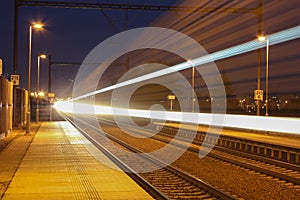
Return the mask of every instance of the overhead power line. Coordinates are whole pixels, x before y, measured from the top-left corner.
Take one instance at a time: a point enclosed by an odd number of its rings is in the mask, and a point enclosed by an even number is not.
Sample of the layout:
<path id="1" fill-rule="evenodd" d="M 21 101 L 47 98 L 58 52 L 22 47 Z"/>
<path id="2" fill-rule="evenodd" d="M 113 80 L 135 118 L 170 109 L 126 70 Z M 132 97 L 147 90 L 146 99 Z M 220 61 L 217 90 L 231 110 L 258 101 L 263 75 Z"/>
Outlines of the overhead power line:
<path id="1" fill-rule="evenodd" d="M 240 13 L 244 13 L 255 12 L 256 8 L 237 8 L 215 7 L 217 8 L 211 7 L 206 7 L 200 8 L 188 6 L 177 6 L 155 5 L 150 5 L 128 4 L 118 4 L 96 3 L 74 2 L 56 2 L 48 1 L 28 0 L 18 0 L 18 7 L 24 6 L 41 7 L 45 7 L 68 8 L 90 9 L 94 9 L 123 10 L 135 10 L 162 11 L 185 12 L 223 12 Z"/>

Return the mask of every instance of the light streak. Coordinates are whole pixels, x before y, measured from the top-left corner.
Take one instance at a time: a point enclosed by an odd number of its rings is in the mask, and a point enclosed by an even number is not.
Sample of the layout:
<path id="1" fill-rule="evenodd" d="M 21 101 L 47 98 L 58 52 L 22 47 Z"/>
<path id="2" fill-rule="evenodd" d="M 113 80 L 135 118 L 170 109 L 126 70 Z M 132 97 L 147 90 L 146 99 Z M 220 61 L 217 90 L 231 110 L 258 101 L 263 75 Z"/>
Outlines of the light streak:
<path id="1" fill-rule="evenodd" d="M 133 117 L 148 118 L 160 120 L 167 120 L 186 123 L 198 124 L 234 128 L 276 132 L 296 134 L 300 135 L 300 118 L 294 118 L 273 117 L 257 116 L 235 115 L 225 114 L 227 115 L 219 114 L 198 113 L 178 112 L 156 111 L 128 109 L 119 108 L 76 103 L 73 103 L 74 101 L 129 85 L 137 83 L 159 77 L 196 66 L 200 66 L 212 62 L 249 52 L 265 47 L 267 44 L 256 39 L 251 41 L 216 52 L 191 60 L 173 66 L 168 68 L 157 71 L 138 77 L 92 92 L 86 94 L 67 101 L 55 104 L 55 108 L 63 112 L 82 114 L 101 114 L 129 116 Z M 296 26 L 267 36 L 269 41 L 269 45 L 274 45 L 296 39 L 300 37 L 300 26 Z M 216 117 L 220 117 L 224 118 L 224 122 L 218 122 L 218 120 L 211 120 Z M 77 110 L 72 110 L 74 106 Z"/>
<path id="2" fill-rule="evenodd" d="M 73 101 L 85 98 L 94 95 L 98 94 L 112 90 L 129 85 L 137 83 L 159 77 L 170 74 L 174 72 L 179 71 L 190 68 L 194 66 L 200 66 L 212 62 L 238 55 L 256 50 L 260 48 L 264 48 L 266 46 L 266 42 L 262 42 L 257 39 L 235 46 L 222 50 L 185 62 L 157 71 L 138 77 L 104 88 L 76 97 L 68 101 Z M 285 42 L 296 39 L 300 37 L 300 25 L 295 27 L 288 29 L 266 36 L 268 38 L 270 46 L 273 45 Z"/>
<path id="3" fill-rule="evenodd" d="M 85 114 L 108 115 L 117 115 L 135 117 L 160 120 L 165 120 L 177 122 L 189 123 L 198 125 L 198 124 L 222 127 L 234 128 L 243 129 L 274 132 L 294 134 L 300 135 L 300 118 L 276 117 L 255 116 L 224 114 L 195 113 L 187 112 L 179 112 L 159 111 L 145 110 L 114 108 L 107 106 L 103 106 L 79 103 L 67 102 L 58 102 L 53 106 L 58 110 L 67 113 Z M 221 123 L 217 120 L 211 120 L 215 117 L 224 117 L 224 121 L 225 122 Z M 199 119 L 196 122 L 195 119 Z M 74 111 L 73 106 L 75 109 Z"/>

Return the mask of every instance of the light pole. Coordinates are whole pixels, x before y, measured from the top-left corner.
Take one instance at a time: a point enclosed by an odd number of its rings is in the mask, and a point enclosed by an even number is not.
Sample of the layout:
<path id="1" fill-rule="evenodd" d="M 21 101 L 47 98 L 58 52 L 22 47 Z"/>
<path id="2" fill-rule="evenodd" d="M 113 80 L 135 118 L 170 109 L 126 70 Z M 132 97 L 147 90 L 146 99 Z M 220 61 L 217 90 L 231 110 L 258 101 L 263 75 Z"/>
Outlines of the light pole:
<path id="1" fill-rule="evenodd" d="M 195 94 L 194 96 L 195 92 L 195 67 L 192 61 L 190 60 L 186 61 L 189 62 L 192 66 L 192 76 L 191 74 L 192 78 L 191 82 L 192 86 L 192 92 L 191 96 L 192 94 L 191 98 L 192 97 L 191 101 L 192 99 L 192 112 L 194 112 L 195 108 Z"/>
<path id="2" fill-rule="evenodd" d="M 174 101 L 176 97 L 174 96 L 176 95 L 168 95 L 167 99 L 168 98 L 169 101 L 170 99 L 170 111 L 173 111 L 173 99 Z"/>
<path id="3" fill-rule="evenodd" d="M 45 59 L 47 56 L 44 54 L 42 54 L 38 56 L 38 66 L 37 70 L 38 68 L 37 77 L 37 92 L 38 96 L 37 94 L 36 107 L 36 122 L 39 122 L 39 98 L 41 93 L 40 86 L 40 59 Z"/>
<path id="4" fill-rule="evenodd" d="M 192 71 L 192 112 L 194 112 L 195 108 L 195 95 L 194 97 L 195 89 L 195 68 L 193 64 Z"/>
<path id="5" fill-rule="evenodd" d="M 269 106 L 269 39 L 265 36 L 260 36 L 258 37 L 259 41 L 266 41 L 266 101 L 265 99 L 266 107 L 266 111 L 265 116 L 268 116 L 269 114 L 269 110 L 268 112 Z"/>
<path id="6" fill-rule="evenodd" d="M 31 68 L 32 50 L 32 30 L 35 29 L 42 29 L 43 27 L 43 25 L 38 23 L 33 24 L 29 25 L 29 34 L 28 57 L 28 90 L 28 109 L 26 114 L 27 118 L 26 129 L 26 134 L 29 134 L 30 132 L 30 120 L 31 122 L 30 115 L 30 78 Z"/>
<path id="7" fill-rule="evenodd" d="M 51 93 L 51 56 L 49 53 L 48 58 L 48 93 Z"/>

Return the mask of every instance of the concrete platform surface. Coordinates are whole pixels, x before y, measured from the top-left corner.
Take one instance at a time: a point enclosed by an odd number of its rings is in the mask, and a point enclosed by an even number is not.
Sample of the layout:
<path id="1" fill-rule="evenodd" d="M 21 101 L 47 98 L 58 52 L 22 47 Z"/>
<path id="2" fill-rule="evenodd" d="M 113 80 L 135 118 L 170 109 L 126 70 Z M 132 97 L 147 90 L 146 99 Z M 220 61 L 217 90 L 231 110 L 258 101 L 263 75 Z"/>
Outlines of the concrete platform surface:
<path id="1" fill-rule="evenodd" d="M 15 199 L 28 199 L 32 200 L 37 199 L 104 199 L 153 199 L 149 195 L 128 176 L 124 172 L 112 169 L 108 167 L 94 157 L 86 147 L 95 148 L 94 153 L 98 151 L 97 159 L 100 155 L 108 162 L 106 157 L 98 150 L 68 122 L 43 122 L 40 127 L 29 147 L 30 138 L 28 137 L 20 141 L 18 148 L 29 148 L 28 149 L 18 168 L 13 178 L 3 196 L 2 200 Z M 9 157 L 9 150 L 4 149 L 7 153 L 6 157 L 7 161 L 14 160 L 16 150 L 12 149 Z M 1 151 L 0 158 L 4 155 Z M 25 147 L 24 146 L 21 142 L 26 143 Z"/>

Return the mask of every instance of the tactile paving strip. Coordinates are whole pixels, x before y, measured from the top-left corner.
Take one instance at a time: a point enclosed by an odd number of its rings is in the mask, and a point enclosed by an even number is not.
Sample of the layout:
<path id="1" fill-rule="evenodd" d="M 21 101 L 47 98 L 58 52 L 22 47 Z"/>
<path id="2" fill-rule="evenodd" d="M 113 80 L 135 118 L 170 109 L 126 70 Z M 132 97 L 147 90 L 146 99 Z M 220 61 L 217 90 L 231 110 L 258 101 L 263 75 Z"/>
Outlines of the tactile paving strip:
<path id="1" fill-rule="evenodd" d="M 3 199 L 24 199 L 48 199 L 76 199 L 80 200 L 93 199 L 153 199 L 122 171 L 112 169 L 108 167 L 94 157 L 87 148 L 95 148 L 92 152 L 98 157 L 106 157 L 99 151 L 73 127 L 67 122 L 44 122 L 36 135 L 29 148 L 13 179 L 4 195 Z"/>
<path id="2" fill-rule="evenodd" d="M 65 158 L 64 158 L 67 164 L 67 168 L 72 184 L 73 182 L 72 186 L 76 196 L 76 199 L 101 199 L 96 189 L 92 183 L 92 181 L 87 173 L 84 165 L 78 157 L 78 155 L 74 149 L 73 146 L 75 144 L 71 144 L 68 137 L 64 134 L 60 134 L 59 140 L 61 144 L 63 154 Z M 72 136 L 72 140 L 79 140 L 78 141 L 82 140 L 81 135 L 78 135 L 73 137 Z M 84 191 L 89 191 L 85 193 L 81 192 Z M 79 149 L 84 150 L 84 149 L 79 147 Z M 80 144 L 76 144 L 77 146 Z"/>

